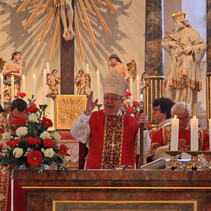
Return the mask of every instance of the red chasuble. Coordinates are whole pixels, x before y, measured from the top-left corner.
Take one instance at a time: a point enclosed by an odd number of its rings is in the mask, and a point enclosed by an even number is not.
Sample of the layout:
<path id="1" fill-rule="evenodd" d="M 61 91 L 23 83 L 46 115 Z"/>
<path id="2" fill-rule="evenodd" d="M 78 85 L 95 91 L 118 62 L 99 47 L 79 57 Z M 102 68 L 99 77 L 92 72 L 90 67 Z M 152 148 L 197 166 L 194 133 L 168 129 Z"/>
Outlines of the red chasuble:
<path id="1" fill-rule="evenodd" d="M 127 114 L 120 116 L 115 116 L 105 115 L 103 111 L 102 111 L 93 112 L 90 119 L 89 123 L 91 131 L 91 137 L 89 150 L 86 165 L 86 169 L 110 169 L 126 165 L 130 165 L 134 169 L 135 161 L 137 140 L 137 136 L 139 125 L 137 121 L 131 116 Z"/>

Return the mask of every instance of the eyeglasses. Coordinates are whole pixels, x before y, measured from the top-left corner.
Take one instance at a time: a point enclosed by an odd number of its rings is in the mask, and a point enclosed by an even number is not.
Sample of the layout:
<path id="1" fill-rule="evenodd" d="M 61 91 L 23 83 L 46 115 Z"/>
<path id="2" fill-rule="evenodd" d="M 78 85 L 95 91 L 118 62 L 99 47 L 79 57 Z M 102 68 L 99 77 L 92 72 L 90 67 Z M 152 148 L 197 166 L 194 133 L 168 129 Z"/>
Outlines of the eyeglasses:
<path id="1" fill-rule="evenodd" d="M 116 102 L 117 100 L 121 100 L 121 98 L 111 97 L 112 98 L 107 97 L 104 97 L 104 101 L 107 102 L 110 100 L 113 102 Z"/>
<path id="2" fill-rule="evenodd" d="M 160 111 L 160 109 L 154 108 L 153 107 L 153 112 Z"/>
<path id="3" fill-rule="evenodd" d="M 190 117 L 188 116 L 184 117 L 177 117 L 179 120 L 184 121 L 188 119 Z"/>

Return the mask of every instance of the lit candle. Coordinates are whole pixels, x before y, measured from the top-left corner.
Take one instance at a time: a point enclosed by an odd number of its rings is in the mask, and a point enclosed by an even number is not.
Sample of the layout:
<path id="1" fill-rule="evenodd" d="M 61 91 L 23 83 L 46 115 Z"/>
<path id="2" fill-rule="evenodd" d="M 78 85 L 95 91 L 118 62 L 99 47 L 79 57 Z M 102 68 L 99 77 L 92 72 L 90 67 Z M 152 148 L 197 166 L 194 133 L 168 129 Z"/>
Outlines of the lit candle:
<path id="1" fill-rule="evenodd" d="M 140 78 L 138 74 L 137 77 L 137 101 L 141 100 L 139 99 L 140 97 Z"/>
<path id="2" fill-rule="evenodd" d="M 46 72 L 49 73 L 50 73 L 50 69 L 49 62 L 47 62 L 46 65 Z"/>
<path id="3" fill-rule="evenodd" d="M 211 152 L 211 119 L 209 119 L 209 148 Z"/>
<path id="4" fill-rule="evenodd" d="M 4 97 L 3 86 L 4 88 L 3 83 L 3 76 L 1 72 L 1 105 L 4 110 Z"/>
<path id="5" fill-rule="evenodd" d="M 133 80 L 131 76 L 129 80 L 130 82 L 130 87 L 131 99 L 131 103 L 133 100 Z"/>
<path id="6" fill-rule="evenodd" d="M 11 103 L 14 99 L 14 76 L 12 74 L 11 81 Z"/>
<path id="7" fill-rule="evenodd" d="M 89 74 L 89 64 L 86 64 L 86 73 Z"/>
<path id="8" fill-rule="evenodd" d="M 43 105 L 47 104 L 46 103 L 46 68 L 43 73 Z"/>
<path id="9" fill-rule="evenodd" d="M 198 151 L 198 120 L 195 115 L 190 121 L 191 133 L 191 151 Z"/>
<path id="10" fill-rule="evenodd" d="M 36 77 L 34 72 L 33 76 L 33 80 L 34 90 L 33 95 L 34 93 L 34 97 L 36 100 Z"/>
<path id="11" fill-rule="evenodd" d="M 171 138 L 170 147 L 170 151 L 178 151 L 178 144 L 179 128 L 179 120 L 176 116 L 175 114 L 174 118 L 171 119 Z"/>
<path id="12" fill-rule="evenodd" d="M 98 103 L 100 103 L 100 73 L 98 68 L 97 73 L 97 93 Z"/>
<path id="13" fill-rule="evenodd" d="M 22 79 L 22 92 L 25 93 L 25 76 L 23 74 Z"/>

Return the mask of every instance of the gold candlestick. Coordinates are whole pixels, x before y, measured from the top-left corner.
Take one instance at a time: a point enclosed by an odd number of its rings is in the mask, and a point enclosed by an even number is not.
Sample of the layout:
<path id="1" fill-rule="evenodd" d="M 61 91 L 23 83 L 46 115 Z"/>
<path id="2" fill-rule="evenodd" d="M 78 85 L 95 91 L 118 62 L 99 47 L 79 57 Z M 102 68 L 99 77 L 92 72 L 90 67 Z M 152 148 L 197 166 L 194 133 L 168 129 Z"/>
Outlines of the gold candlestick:
<path id="1" fill-rule="evenodd" d="M 202 153 L 203 152 L 197 151 L 189 151 L 185 153 L 192 155 L 191 156 L 191 160 L 186 163 L 185 168 L 186 170 L 193 169 L 191 170 L 203 169 L 203 165 L 198 159 L 198 155 Z"/>
<path id="2" fill-rule="evenodd" d="M 206 159 L 208 163 L 206 166 L 206 170 L 211 170 L 211 151 L 206 151 L 202 153 L 206 155 L 207 155 L 206 158 Z"/>
<path id="3" fill-rule="evenodd" d="M 96 107 L 98 107 L 98 111 L 99 111 L 102 105 L 103 104 L 96 104 Z"/>
<path id="4" fill-rule="evenodd" d="M 164 169 L 168 170 L 183 169 L 183 165 L 182 162 L 178 161 L 177 159 L 177 155 L 181 153 L 180 151 L 166 151 L 166 154 L 169 154 L 171 156 L 170 161 L 169 160 L 166 164 L 166 168 Z"/>

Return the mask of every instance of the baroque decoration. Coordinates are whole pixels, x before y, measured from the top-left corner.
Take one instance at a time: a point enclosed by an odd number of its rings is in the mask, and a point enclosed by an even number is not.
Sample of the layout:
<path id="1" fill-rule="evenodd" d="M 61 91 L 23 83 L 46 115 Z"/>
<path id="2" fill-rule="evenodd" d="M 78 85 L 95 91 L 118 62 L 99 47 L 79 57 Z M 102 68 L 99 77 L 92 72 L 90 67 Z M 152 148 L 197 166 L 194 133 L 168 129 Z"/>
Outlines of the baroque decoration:
<path id="1" fill-rule="evenodd" d="M 47 105 L 40 105 L 38 109 L 33 99 L 29 101 L 29 107 L 25 110 L 26 118 L 22 117 L 15 119 L 13 125 L 9 124 L 6 120 L 4 125 L 2 125 L 5 131 L 1 131 L 4 144 L 0 144 L 0 164 L 7 167 L 7 171 L 17 168 L 21 167 L 25 168 L 34 167 L 38 167 L 40 174 L 44 170 L 46 166 L 52 166 L 56 168 L 59 172 L 66 169 L 62 164 L 65 160 L 65 156 L 67 155 L 67 147 L 62 143 L 59 147 L 57 143 L 61 137 L 57 132 L 48 132 L 47 129 L 53 126 L 53 122 L 49 119 L 42 116 Z M 19 93 L 19 96 L 24 97 L 26 93 Z"/>
<path id="2" fill-rule="evenodd" d="M 82 29 L 83 30 L 86 24 L 86 28 L 87 27 L 92 45 L 96 48 L 96 41 L 95 36 L 93 32 L 87 12 L 87 11 L 91 14 L 93 14 L 93 9 L 100 21 L 106 33 L 111 37 L 112 34 L 96 5 L 96 1 L 102 8 L 106 4 L 117 17 L 118 11 L 114 7 L 109 0 L 75 0 L 73 8 L 74 8 L 74 20 L 75 34 L 77 39 L 77 43 L 79 55 L 79 57 L 83 62 L 84 56 L 81 38 L 80 32 L 79 21 Z M 49 60 L 52 60 L 54 56 L 56 44 L 58 36 L 60 25 L 61 5 L 59 0 L 47 0 L 44 4 L 44 0 L 40 0 L 31 15 L 26 22 L 24 26 L 24 29 L 28 28 L 31 24 L 40 9 L 42 8 L 42 12 L 48 12 L 42 31 L 40 35 L 39 41 L 40 45 L 43 42 L 47 29 L 55 24 L 55 29 Z M 36 4 L 37 0 L 25 0 L 20 6 L 17 10 L 17 14 L 18 13 L 22 12 L 27 6 L 31 1 L 32 6 Z"/>

